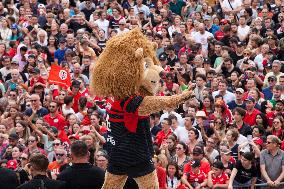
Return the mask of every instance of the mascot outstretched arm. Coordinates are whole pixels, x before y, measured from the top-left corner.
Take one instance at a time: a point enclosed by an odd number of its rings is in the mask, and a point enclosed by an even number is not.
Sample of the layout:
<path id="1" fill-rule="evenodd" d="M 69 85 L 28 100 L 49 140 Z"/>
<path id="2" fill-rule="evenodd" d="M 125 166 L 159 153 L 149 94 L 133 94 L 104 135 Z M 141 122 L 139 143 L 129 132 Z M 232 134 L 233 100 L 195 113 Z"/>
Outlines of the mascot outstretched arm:
<path id="1" fill-rule="evenodd" d="M 161 96 L 154 96 L 157 92 L 159 88 L 160 75 L 163 69 L 160 66 L 155 54 L 156 45 L 148 41 L 138 28 L 129 32 L 114 37 L 109 40 L 105 49 L 98 59 L 92 70 L 91 90 L 94 95 L 105 97 L 113 97 L 114 101 L 107 110 L 107 125 L 108 129 L 107 136 L 107 150 L 110 156 L 109 163 L 106 174 L 103 189 L 122 189 L 128 177 L 133 178 L 137 183 L 140 189 L 158 189 L 159 187 L 157 176 L 152 160 L 154 152 L 150 130 L 149 119 L 149 114 L 170 108 L 174 108 L 186 101 L 193 91 L 191 90 L 186 91 L 179 95 L 159 97 Z"/>

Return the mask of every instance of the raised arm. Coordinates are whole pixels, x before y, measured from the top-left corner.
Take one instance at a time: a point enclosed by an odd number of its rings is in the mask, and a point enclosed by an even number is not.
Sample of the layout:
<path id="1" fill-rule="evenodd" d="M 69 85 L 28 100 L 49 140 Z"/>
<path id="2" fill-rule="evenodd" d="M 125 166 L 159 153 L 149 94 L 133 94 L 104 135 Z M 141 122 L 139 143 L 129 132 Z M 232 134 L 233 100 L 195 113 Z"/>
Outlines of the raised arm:
<path id="1" fill-rule="evenodd" d="M 187 100 L 191 96 L 193 92 L 192 90 L 187 90 L 189 91 L 184 91 L 183 93 L 179 95 L 167 96 L 146 96 L 143 100 L 139 108 L 138 113 L 141 116 L 146 116 L 153 113 L 163 110 L 176 107 Z"/>

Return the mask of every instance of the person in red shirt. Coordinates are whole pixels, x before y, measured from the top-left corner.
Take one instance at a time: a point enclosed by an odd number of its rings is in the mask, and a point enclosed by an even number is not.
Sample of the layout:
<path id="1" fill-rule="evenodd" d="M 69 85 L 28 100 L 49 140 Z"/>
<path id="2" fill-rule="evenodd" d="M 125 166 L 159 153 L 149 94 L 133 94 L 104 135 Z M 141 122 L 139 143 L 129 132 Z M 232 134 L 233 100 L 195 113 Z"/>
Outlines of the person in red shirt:
<path id="1" fill-rule="evenodd" d="M 58 106 L 57 102 L 53 101 L 51 101 L 49 105 L 49 112 L 51 112 L 43 117 L 44 121 L 48 123 L 50 126 L 54 126 L 55 127 L 59 130 L 64 130 L 64 126 L 66 126 L 66 121 L 64 117 L 58 112 Z"/>
<path id="2" fill-rule="evenodd" d="M 71 88 L 70 86 L 71 92 L 68 94 L 71 96 L 73 96 L 74 102 L 72 107 L 75 112 L 75 113 L 79 112 L 79 100 L 82 95 L 79 90 L 80 90 L 80 85 L 81 83 L 79 81 L 75 80 L 73 82 L 72 80 Z"/>
<path id="3" fill-rule="evenodd" d="M 201 163 L 200 170 L 204 172 L 207 175 L 210 170 L 210 165 L 209 161 L 205 158 L 204 157 L 204 153 L 203 146 L 197 145 L 196 145 L 193 150 L 193 160 L 188 163 L 184 165 L 184 169 L 183 173 L 186 174 L 190 172 L 192 167 L 191 168 L 192 161 L 199 160 Z"/>
<path id="4" fill-rule="evenodd" d="M 186 181 L 184 181 L 187 187 L 189 187 L 191 189 L 200 189 L 207 186 L 207 176 L 201 169 L 201 161 L 199 160 L 195 160 L 191 161 L 191 170 L 187 173 L 184 174 L 184 179 L 185 177 Z"/>
<path id="5" fill-rule="evenodd" d="M 220 22 L 220 28 L 217 32 L 216 31 L 214 36 L 219 42 L 224 36 L 224 28 L 226 24 L 227 26 L 228 22 L 228 21 L 224 19 L 223 18 Z"/>
<path id="6" fill-rule="evenodd" d="M 162 130 L 157 133 L 155 142 L 158 146 L 162 146 L 160 145 L 166 140 L 168 136 L 172 134 L 171 125 L 172 125 L 172 121 L 170 119 L 166 118 L 161 122 Z"/>
<path id="7" fill-rule="evenodd" d="M 160 154 L 159 156 L 154 156 L 153 160 L 154 164 L 157 174 L 159 185 L 159 189 L 166 189 L 166 171 L 162 166 L 161 168 L 161 163 L 159 158 Z"/>
<path id="8" fill-rule="evenodd" d="M 255 107 L 255 99 L 253 97 L 249 96 L 246 100 L 246 107 L 247 111 L 245 116 L 243 120 L 245 123 L 251 126 L 254 126 L 256 123 L 256 116 L 261 113 L 260 111 L 253 107 Z"/>
<path id="9" fill-rule="evenodd" d="M 40 70 L 37 68 L 33 68 L 32 72 L 33 74 L 33 75 L 30 79 L 29 85 L 29 89 L 27 90 L 32 91 L 33 91 L 35 85 L 41 85 L 45 88 L 46 87 L 46 83 L 44 79 L 40 76 Z"/>
<path id="10" fill-rule="evenodd" d="M 208 187 L 211 188 L 217 188 L 224 189 L 228 188 L 229 181 L 229 177 L 224 171 L 224 166 L 222 162 L 220 161 L 216 161 L 218 162 L 213 163 L 212 169 L 208 174 Z"/>

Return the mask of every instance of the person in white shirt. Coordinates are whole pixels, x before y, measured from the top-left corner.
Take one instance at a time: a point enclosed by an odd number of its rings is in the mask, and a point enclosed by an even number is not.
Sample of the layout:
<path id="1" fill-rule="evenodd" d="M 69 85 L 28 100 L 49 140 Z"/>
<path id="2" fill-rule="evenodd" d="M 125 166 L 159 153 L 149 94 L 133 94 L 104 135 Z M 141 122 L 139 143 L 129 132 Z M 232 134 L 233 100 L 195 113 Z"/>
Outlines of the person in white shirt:
<path id="1" fill-rule="evenodd" d="M 205 54 L 207 54 L 208 48 L 208 38 L 210 37 L 214 38 L 213 34 L 205 30 L 205 26 L 204 23 L 199 23 L 198 29 L 199 31 L 194 34 L 193 37 L 194 41 L 197 43 L 201 43 L 202 47 L 202 52 Z"/>
<path id="2" fill-rule="evenodd" d="M 108 34 L 109 22 L 106 18 L 106 13 L 102 11 L 98 13 L 99 19 L 94 22 L 98 25 L 99 28 L 105 31 L 105 37 L 108 38 Z M 91 18 L 90 19 L 91 21 Z"/>
<path id="3" fill-rule="evenodd" d="M 172 110 L 166 110 L 164 111 L 165 113 L 161 115 L 160 119 L 160 123 L 163 122 L 161 121 L 165 119 L 163 118 L 168 118 L 170 114 L 172 114 L 176 116 L 178 121 L 178 125 L 184 126 L 184 121 L 181 115 L 177 113 Z"/>
<path id="4" fill-rule="evenodd" d="M 245 41 L 247 38 L 250 32 L 250 28 L 246 23 L 246 19 L 244 15 L 242 15 L 241 17 L 240 15 L 239 21 L 238 32 L 237 34 L 239 38 L 241 41 Z"/>
<path id="5" fill-rule="evenodd" d="M 255 62 L 259 71 L 262 72 L 264 68 L 263 65 L 264 56 L 269 52 L 269 48 L 270 49 L 268 44 L 266 43 L 265 43 L 261 46 L 261 50 L 260 54 L 259 54 L 254 58 L 254 62 Z"/>
<path id="6" fill-rule="evenodd" d="M 117 34 L 122 34 L 128 32 L 129 30 L 130 29 L 126 28 L 126 23 L 125 19 L 123 19 L 119 21 L 119 28 L 115 29 L 117 30 Z"/>
<path id="7" fill-rule="evenodd" d="M 228 84 L 226 80 L 223 80 L 219 82 L 218 87 L 219 90 L 218 91 L 214 91 L 212 94 L 212 95 L 214 98 L 218 95 L 222 95 L 223 96 L 223 100 L 227 103 L 226 104 L 234 100 L 235 100 L 235 95 L 232 93 L 228 91 L 227 92 Z"/>
<path id="8" fill-rule="evenodd" d="M 189 140 L 188 135 L 188 130 L 192 129 L 190 128 L 195 128 L 192 125 L 192 118 L 188 116 L 187 115 L 184 119 L 184 127 L 179 126 L 179 127 L 175 129 L 174 133 L 177 137 L 178 141 L 185 142 L 183 143 L 188 144 Z M 202 140 L 202 136 L 200 131 L 198 129 L 199 135 L 198 142 L 201 142 Z"/>
<path id="9" fill-rule="evenodd" d="M 225 15 L 225 18 L 228 19 L 231 12 L 232 13 L 235 15 L 237 14 L 238 19 L 240 16 L 240 12 L 242 9 L 242 0 L 219 0 L 222 10 Z"/>
<path id="10" fill-rule="evenodd" d="M 144 18 L 147 19 L 148 15 L 149 17 L 150 11 L 149 7 L 143 4 L 142 5 L 143 0 L 137 0 L 136 4 L 137 3 L 134 7 L 134 12 L 136 16 L 137 16 L 140 11 L 143 11 L 144 13 Z"/>

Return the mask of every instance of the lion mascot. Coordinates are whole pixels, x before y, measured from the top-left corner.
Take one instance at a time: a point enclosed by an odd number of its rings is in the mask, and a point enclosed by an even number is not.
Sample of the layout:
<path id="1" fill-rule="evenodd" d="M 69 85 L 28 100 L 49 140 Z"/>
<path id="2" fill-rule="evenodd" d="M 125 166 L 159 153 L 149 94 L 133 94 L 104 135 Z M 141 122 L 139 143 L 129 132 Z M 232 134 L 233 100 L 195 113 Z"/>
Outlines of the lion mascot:
<path id="1" fill-rule="evenodd" d="M 188 99 L 192 93 L 191 89 L 179 95 L 169 96 L 154 96 L 159 89 L 160 85 L 160 74 L 162 70 L 156 57 L 156 45 L 146 39 L 140 30 L 136 28 L 124 34 L 121 34 L 110 39 L 107 44 L 105 49 L 96 62 L 92 70 L 91 90 L 94 95 L 102 97 L 112 97 L 114 100 L 110 107 L 107 108 L 107 125 L 108 129 L 107 136 L 107 143 L 109 155 L 109 164 L 106 174 L 103 189 L 122 189 L 128 177 L 134 178 L 140 189 L 158 189 L 159 187 L 157 176 L 152 160 L 154 152 L 150 130 L 149 119 L 149 114 L 170 108 L 174 108 Z"/>

